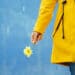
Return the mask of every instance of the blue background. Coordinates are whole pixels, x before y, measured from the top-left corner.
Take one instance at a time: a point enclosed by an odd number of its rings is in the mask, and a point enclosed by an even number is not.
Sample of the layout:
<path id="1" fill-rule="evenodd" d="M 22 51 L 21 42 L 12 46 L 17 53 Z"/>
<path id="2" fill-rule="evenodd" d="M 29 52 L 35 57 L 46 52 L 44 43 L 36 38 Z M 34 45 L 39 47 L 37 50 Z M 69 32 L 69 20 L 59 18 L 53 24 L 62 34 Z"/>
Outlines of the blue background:
<path id="1" fill-rule="evenodd" d="M 40 4 L 40 0 L 0 0 L 0 75 L 70 75 L 69 68 L 70 67 L 67 67 L 59 65 L 52 64 L 51 65 L 50 60 L 52 45 L 52 40 L 50 35 L 51 35 L 54 22 L 57 8 L 57 6 L 54 12 L 53 18 L 45 34 L 44 35 L 43 40 L 40 41 L 37 45 L 33 45 L 30 41 L 30 39 L 31 33 L 37 17 L 38 13 L 39 6 Z M 23 53 L 23 51 L 26 46 L 30 46 L 32 48 L 33 54 L 30 58 L 27 58 Z"/>

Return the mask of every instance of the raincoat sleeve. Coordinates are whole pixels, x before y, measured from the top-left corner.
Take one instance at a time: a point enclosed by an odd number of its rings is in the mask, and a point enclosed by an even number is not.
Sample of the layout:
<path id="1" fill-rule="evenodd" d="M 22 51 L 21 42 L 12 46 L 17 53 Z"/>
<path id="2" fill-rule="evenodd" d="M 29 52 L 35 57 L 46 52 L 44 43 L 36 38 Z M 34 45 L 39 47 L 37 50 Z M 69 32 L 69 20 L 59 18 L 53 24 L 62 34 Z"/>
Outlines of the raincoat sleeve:
<path id="1" fill-rule="evenodd" d="M 41 2 L 38 15 L 35 25 L 33 29 L 33 31 L 39 32 L 39 33 L 43 34 L 48 26 L 49 23 L 52 17 L 52 14 L 56 4 L 57 0 L 41 0 Z"/>

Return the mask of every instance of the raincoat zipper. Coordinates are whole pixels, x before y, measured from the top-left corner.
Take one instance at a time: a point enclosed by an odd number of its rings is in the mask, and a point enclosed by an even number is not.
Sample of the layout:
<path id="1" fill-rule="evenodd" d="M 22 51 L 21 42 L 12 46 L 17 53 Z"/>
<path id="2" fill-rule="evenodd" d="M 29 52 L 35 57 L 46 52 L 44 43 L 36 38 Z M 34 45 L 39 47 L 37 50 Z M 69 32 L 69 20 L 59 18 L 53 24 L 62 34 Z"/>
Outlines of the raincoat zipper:
<path id="1" fill-rule="evenodd" d="M 66 0 L 64 0 L 62 4 L 63 6 L 63 11 L 62 22 L 62 34 L 63 32 L 62 36 L 63 40 L 65 38 L 64 31 L 64 6 L 66 2 Z"/>
<path id="2" fill-rule="evenodd" d="M 53 37 L 54 37 L 56 33 L 59 28 L 59 27 L 62 20 L 62 38 L 64 39 L 65 38 L 64 31 L 64 5 L 66 4 L 66 0 L 63 0 L 62 4 L 63 10 L 62 8 L 63 12 L 63 13 L 61 17 L 57 27 L 56 28 L 54 35 L 53 33 Z"/>

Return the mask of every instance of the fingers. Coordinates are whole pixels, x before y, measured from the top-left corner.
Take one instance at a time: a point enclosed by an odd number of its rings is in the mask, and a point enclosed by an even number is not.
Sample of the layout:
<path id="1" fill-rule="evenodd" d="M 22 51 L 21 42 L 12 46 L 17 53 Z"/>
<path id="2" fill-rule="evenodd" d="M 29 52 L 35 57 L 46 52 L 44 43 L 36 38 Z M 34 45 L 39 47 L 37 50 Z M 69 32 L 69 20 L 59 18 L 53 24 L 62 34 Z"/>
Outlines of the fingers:
<path id="1" fill-rule="evenodd" d="M 42 35 L 40 33 L 36 32 L 32 32 L 31 38 L 31 42 L 34 44 L 36 44 L 38 41 L 42 39 Z"/>
<path id="2" fill-rule="evenodd" d="M 37 43 L 38 39 L 38 34 L 35 32 L 33 32 L 31 38 L 32 43 L 35 44 Z"/>

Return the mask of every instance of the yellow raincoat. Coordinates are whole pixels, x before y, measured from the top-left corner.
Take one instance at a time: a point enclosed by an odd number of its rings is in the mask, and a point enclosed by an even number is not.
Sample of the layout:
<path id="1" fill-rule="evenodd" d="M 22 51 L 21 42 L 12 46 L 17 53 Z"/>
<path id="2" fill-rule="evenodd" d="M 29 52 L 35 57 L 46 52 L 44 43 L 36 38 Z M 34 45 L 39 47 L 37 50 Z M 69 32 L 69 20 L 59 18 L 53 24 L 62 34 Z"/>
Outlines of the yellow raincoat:
<path id="1" fill-rule="evenodd" d="M 51 21 L 53 11 L 57 2 L 58 2 L 58 8 L 56 18 L 54 25 L 53 31 L 52 34 L 53 43 L 52 50 L 51 62 L 54 63 L 60 64 L 63 63 L 71 62 L 75 62 L 75 0 L 66 0 L 66 3 L 65 3 L 63 8 L 63 1 L 65 0 L 41 0 L 41 4 L 40 6 L 39 13 L 36 23 L 34 27 L 34 30 L 32 31 L 36 31 L 39 32 L 43 34 L 48 26 L 50 21 Z M 62 19 L 63 13 L 64 10 L 64 16 Z M 58 26 L 59 24 L 59 28 Z M 63 37 L 64 35 L 64 39 Z"/>

